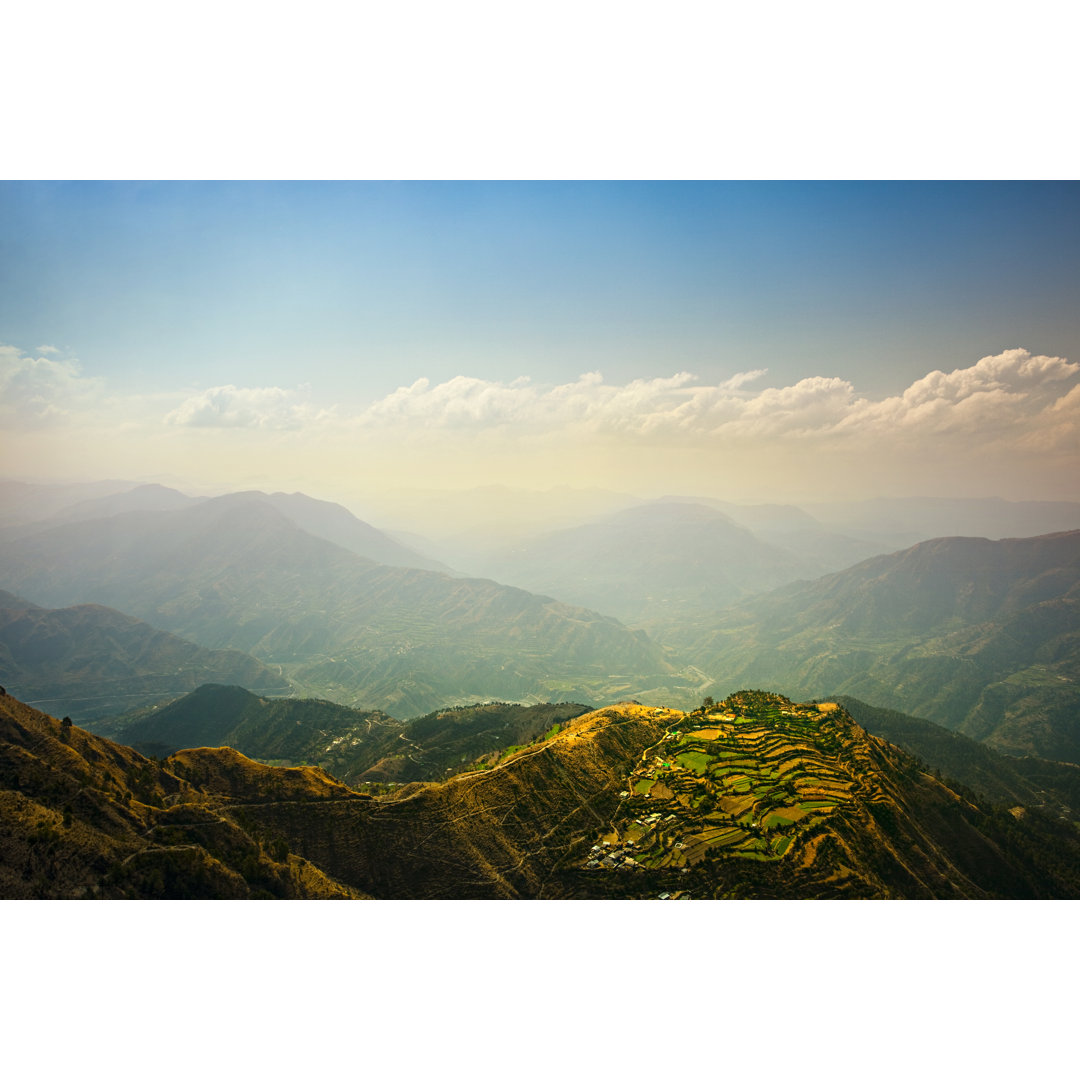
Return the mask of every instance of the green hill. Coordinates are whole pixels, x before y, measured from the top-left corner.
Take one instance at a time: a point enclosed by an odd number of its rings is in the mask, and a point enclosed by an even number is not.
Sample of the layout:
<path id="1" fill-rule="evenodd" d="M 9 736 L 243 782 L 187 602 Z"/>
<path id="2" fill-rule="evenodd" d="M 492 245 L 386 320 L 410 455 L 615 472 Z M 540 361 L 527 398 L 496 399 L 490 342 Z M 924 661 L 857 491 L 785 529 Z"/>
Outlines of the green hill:
<path id="1" fill-rule="evenodd" d="M 97 724 L 94 730 L 145 753 L 163 756 L 184 748 L 229 746 L 254 759 L 273 764 L 316 764 L 347 784 L 396 783 L 443 778 L 489 753 L 536 739 L 559 724 L 588 711 L 587 706 L 570 704 L 519 705 L 492 703 L 439 710 L 406 724 L 378 711 L 362 711 L 323 700 L 263 698 L 236 686 L 206 685 L 166 705 L 146 709 Z"/>
<path id="2" fill-rule="evenodd" d="M 775 685 L 800 698 L 845 693 L 876 705 L 926 717 L 1008 753 L 1080 763 L 1080 531 L 1023 539 L 997 540 L 950 538 L 929 541 L 895 554 L 880 556 L 813 582 L 790 585 L 732 608 L 716 617 L 714 629 L 683 642 L 694 663 L 716 675 L 724 691 L 740 684 Z"/>
<path id="3" fill-rule="evenodd" d="M 288 691 L 288 684 L 278 672 L 235 650 L 210 650 L 114 610 L 97 605 L 83 605 L 57 610 L 45 609 L 0 591 L 0 683 L 16 696 L 83 723 L 188 692 L 206 681 L 225 681 L 263 690 Z"/>

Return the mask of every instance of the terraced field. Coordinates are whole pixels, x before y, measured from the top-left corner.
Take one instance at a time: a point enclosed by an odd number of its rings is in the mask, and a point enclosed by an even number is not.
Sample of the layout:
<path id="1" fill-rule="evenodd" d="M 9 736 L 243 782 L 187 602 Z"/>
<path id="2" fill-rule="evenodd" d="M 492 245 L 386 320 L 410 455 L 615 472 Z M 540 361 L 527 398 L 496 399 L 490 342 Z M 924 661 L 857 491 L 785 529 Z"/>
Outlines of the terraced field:
<path id="1" fill-rule="evenodd" d="M 835 704 L 795 704 L 776 694 L 743 691 L 712 707 L 679 716 L 662 740 L 648 750 L 627 779 L 619 813 L 591 850 L 584 867 L 595 871 L 623 867 L 690 869 L 704 859 L 718 857 L 773 861 L 796 855 L 799 840 L 854 802 L 864 805 L 888 798 L 870 779 L 865 746 L 851 738 L 851 727 Z"/>

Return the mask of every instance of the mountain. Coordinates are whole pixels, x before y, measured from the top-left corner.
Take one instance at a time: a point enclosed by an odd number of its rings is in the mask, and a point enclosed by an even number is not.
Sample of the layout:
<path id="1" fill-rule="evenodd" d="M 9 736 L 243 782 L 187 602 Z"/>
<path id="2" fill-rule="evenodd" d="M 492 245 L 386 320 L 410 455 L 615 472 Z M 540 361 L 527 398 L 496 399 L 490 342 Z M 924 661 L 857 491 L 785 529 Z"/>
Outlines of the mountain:
<path id="1" fill-rule="evenodd" d="M 797 696 L 845 693 L 880 706 L 926 717 L 1008 753 L 1080 763 L 1080 531 L 1020 539 L 940 538 L 870 560 L 813 582 L 793 584 L 735 606 L 719 617 L 714 632 L 701 636 L 690 658 L 705 670 L 721 673 L 725 685 L 776 685 Z"/>
<path id="2" fill-rule="evenodd" d="M 207 684 L 169 703 L 116 717 L 94 725 L 95 731 L 150 755 L 165 756 L 180 749 L 229 746 L 252 758 L 285 765 L 313 764 L 327 769 L 344 782 L 351 782 L 388 752 L 404 730 L 404 724 L 380 712 L 356 710 L 327 701 L 264 698 L 238 686 Z"/>
<path id="3" fill-rule="evenodd" d="M 424 556 L 386 533 L 359 519 L 339 504 L 315 499 L 301 493 L 286 494 L 282 493 L 267 494 L 255 491 L 233 494 L 232 499 L 254 499 L 272 506 L 290 521 L 312 535 L 329 541 L 367 559 L 386 565 L 420 568 L 445 573 L 452 573 L 449 567 L 438 561 Z"/>
<path id="4" fill-rule="evenodd" d="M 568 723 L 591 710 L 588 706 L 572 703 L 542 703 L 529 706 L 499 702 L 440 709 L 410 721 L 404 735 L 405 747 L 391 747 L 391 753 L 376 763 L 362 777 L 365 781 L 394 782 L 443 779 L 449 774 L 473 768 L 488 768 L 522 746 L 552 737 Z"/>
<path id="5" fill-rule="evenodd" d="M 1031 757 L 1016 758 L 997 752 L 990 747 L 957 732 L 952 732 L 938 724 L 892 710 L 873 707 L 853 697 L 842 695 L 835 698 L 855 720 L 870 732 L 905 750 L 947 776 L 973 790 L 979 797 L 998 804 L 1030 806 L 1068 820 L 1080 820 L 1080 765 Z"/>
<path id="6" fill-rule="evenodd" d="M 502 546 L 510 539 L 583 524 L 597 517 L 641 503 L 641 499 L 633 495 L 596 488 L 580 489 L 564 485 L 545 490 L 534 490 L 498 485 L 489 485 L 463 490 L 393 490 L 370 496 L 366 503 L 373 517 L 394 522 L 393 528 L 419 533 L 456 552 L 459 544 L 464 551 Z"/>
<path id="7" fill-rule="evenodd" d="M 0 896 L 369 896 L 383 898 L 1080 898 L 1080 835 L 1075 826 L 1020 807 L 994 808 L 922 771 L 911 756 L 868 734 L 836 705 L 801 705 L 772 694 L 744 692 L 690 714 L 626 703 L 577 717 L 556 733 L 512 752 L 492 767 L 374 797 L 357 794 L 316 768 L 288 769 L 261 765 L 230 749 L 185 749 L 160 763 L 0 697 Z"/>
<path id="8" fill-rule="evenodd" d="M 123 515 L 51 530 L 0 546 L 0 585 L 45 604 L 97 603 L 115 607 L 209 648 L 235 648 L 281 668 L 303 693 L 400 716 L 418 715 L 445 704 L 490 700 L 606 700 L 679 681 L 660 648 L 643 633 L 630 631 L 613 619 L 489 581 L 455 578 L 422 570 L 380 565 L 303 531 L 266 500 L 228 495 L 179 511 Z"/>
<path id="9" fill-rule="evenodd" d="M 498 753 L 513 745 L 528 743 L 588 710 L 587 706 L 568 704 L 519 705 L 492 703 L 439 710 L 405 724 L 379 712 L 356 710 L 323 700 L 265 699 L 236 686 L 206 685 L 167 705 L 144 710 L 95 725 L 96 732 L 131 746 L 141 752 L 163 756 L 184 748 L 229 746 L 252 758 L 273 764 L 315 764 L 349 785 L 439 779 L 492 752 Z"/>
<path id="10" fill-rule="evenodd" d="M 274 507 L 285 517 L 312 535 L 325 539 L 373 561 L 389 565 L 410 566 L 442 572 L 453 572 L 441 563 L 420 554 L 387 534 L 360 520 L 339 504 L 318 500 L 301 493 L 266 493 L 259 491 L 244 491 L 224 497 L 233 501 L 259 501 Z M 175 489 L 158 484 L 144 484 L 121 491 L 68 504 L 51 514 L 39 516 L 8 529 L 4 538 L 11 539 L 32 535 L 58 526 L 129 514 L 186 509 L 206 501 L 206 497 L 191 497 Z"/>
<path id="11" fill-rule="evenodd" d="M 205 500 L 200 497 L 190 497 L 175 489 L 158 484 L 143 484 L 125 491 L 85 500 L 64 508 L 42 521 L 34 522 L 37 529 L 126 513 L 181 509 Z"/>
<path id="12" fill-rule="evenodd" d="M 795 565 L 803 568 L 802 576 L 814 577 L 848 567 L 867 558 L 906 546 L 909 541 L 893 544 L 886 538 L 855 537 L 827 528 L 803 508 L 785 504 L 737 504 L 717 499 L 667 496 L 658 502 L 697 503 L 717 509 L 736 524 L 752 532 L 758 539 L 795 557 Z"/>
<path id="13" fill-rule="evenodd" d="M 163 764 L 42 713 L 0 693 L 0 899 L 145 899 L 358 898 L 364 894 L 331 879 L 308 861 L 290 853 L 282 840 L 266 836 L 244 821 L 243 800 L 284 799 L 295 807 L 322 801 L 355 801 L 364 799 L 316 769 L 271 769 L 246 760 L 233 751 L 189 752 Z M 185 774 L 198 775 L 198 787 L 184 778 Z"/>
<path id="14" fill-rule="evenodd" d="M 793 553 L 767 544 L 718 510 L 701 504 L 661 501 L 622 510 L 593 522 L 540 536 L 507 550 L 483 564 L 484 572 L 498 579 L 611 614 L 625 621 L 648 628 L 701 617 L 745 594 L 766 590 L 800 577 L 816 576 L 817 567 Z"/>
<path id="15" fill-rule="evenodd" d="M 11 693 L 82 722 L 183 694 L 207 680 L 227 680 L 257 689 L 284 691 L 290 689 L 279 673 L 236 650 L 208 650 L 112 609 L 96 605 L 81 605 L 58 610 L 47 610 L 0 591 L 0 681 Z"/>

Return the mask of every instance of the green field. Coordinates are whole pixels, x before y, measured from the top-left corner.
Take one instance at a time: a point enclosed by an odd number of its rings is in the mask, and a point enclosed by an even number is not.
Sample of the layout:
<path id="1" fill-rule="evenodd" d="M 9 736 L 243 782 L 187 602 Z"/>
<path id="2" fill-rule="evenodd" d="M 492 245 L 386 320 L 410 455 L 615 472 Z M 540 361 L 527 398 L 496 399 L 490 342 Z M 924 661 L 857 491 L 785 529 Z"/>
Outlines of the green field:
<path id="1" fill-rule="evenodd" d="M 700 775 L 704 775 L 713 763 L 710 755 L 702 751 L 688 751 L 679 754 L 676 759 L 676 764 L 684 768 L 689 769 Z"/>
<path id="2" fill-rule="evenodd" d="M 796 848 L 807 829 L 827 819 L 838 806 L 851 800 L 858 788 L 858 773 L 851 770 L 851 751 L 845 759 L 840 725 L 832 711 L 819 711 L 816 705 L 797 705 L 775 695 L 746 691 L 733 696 L 709 712 L 699 711 L 671 721 L 679 724 L 680 736 L 658 743 L 634 771 L 626 784 L 638 799 L 649 796 L 648 803 L 629 801 L 620 808 L 621 815 L 661 814 L 659 820 L 648 825 L 618 824 L 617 832 L 625 841 L 645 839 L 648 847 L 639 859 L 654 868 L 692 866 L 710 849 L 726 857 L 774 860 L 783 858 Z M 694 722 L 709 731 L 709 738 L 694 737 Z M 728 709 L 737 714 L 734 721 L 722 717 Z"/>

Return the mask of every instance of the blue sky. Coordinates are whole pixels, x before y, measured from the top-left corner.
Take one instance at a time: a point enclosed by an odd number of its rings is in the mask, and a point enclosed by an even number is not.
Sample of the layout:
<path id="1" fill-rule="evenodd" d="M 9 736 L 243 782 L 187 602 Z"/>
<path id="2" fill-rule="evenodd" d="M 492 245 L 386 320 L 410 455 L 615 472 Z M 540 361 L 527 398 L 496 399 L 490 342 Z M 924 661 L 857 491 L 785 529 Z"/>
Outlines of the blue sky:
<path id="1" fill-rule="evenodd" d="M 657 433 L 656 392 L 676 410 L 693 388 L 728 387 L 744 405 L 757 393 L 802 387 L 799 402 L 832 394 L 831 425 L 843 394 L 861 415 L 935 372 L 958 372 L 1012 349 L 1072 364 L 1080 358 L 1080 185 L 1073 183 L 23 183 L 0 183 L 0 345 L 9 350 L 8 398 L 30 393 L 28 409 L 55 429 L 48 471 L 70 474 L 59 433 L 75 434 L 83 390 L 132 434 L 157 408 L 159 423 L 204 431 L 183 453 L 178 431 L 158 470 L 163 474 L 221 453 L 211 428 L 231 428 L 236 461 L 265 457 L 333 419 L 338 438 L 359 417 L 380 418 L 382 445 L 409 426 L 458 430 L 467 418 L 474 442 L 512 424 L 528 429 L 543 393 L 598 372 L 604 387 L 652 386 L 646 429 Z M 993 423 L 1000 428 L 1008 408 L 1046 411 L 1074 387 L 1073 371 L 1040 366 L 1055 390 L 1031 397 L 1033 372 L 1017 373 L 1027 397 L 1006 377 L 964 392 L 994 406 Z M 668 466 L 713 475 L 700 442 L 683 442 L 667 425 Z M 1036 462 L 1030 430 L 1026 452 L 1044 490 L 1069 491 L 1059 453 Z M 755 438 L 774 441 L 820 421 L 800 403 L 787 427 L 754 427 Z M 546 398 L 545 431 L 604 419 L 591 404 L 553 418 Z M 977 425 L 966 421 L 970 466 L 947 482 L 962 488 L 977 458 Z M 426 467 L 413 429 L 401 454 L 421 473 Z M 897 489 L 910 487 L 921 461 L 916 453 L 897 480 Z M 595 481 L 617 483 L 610 446 Z M 712 402 L 710 432 L 736 415 Z M 1014 460 L 1003 486 L 1014 492 L 1026 485 Z M 115 473 L 126 458 L 117 445 L 107 463 Z M 545 482 L 534 461 L 522 480 Z M 802 385 L 809 379 L 840 381 L 843 387 Z M 1052 414 L 1072 422 L 1072 402 Z M 397 391 L 425 380 L 407 401 Z M 154 453 L 141 453 L 150 475 Z"/>

